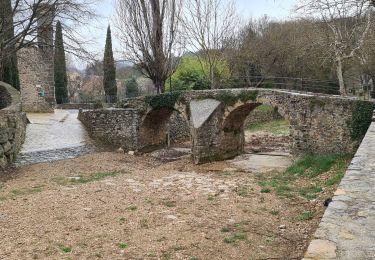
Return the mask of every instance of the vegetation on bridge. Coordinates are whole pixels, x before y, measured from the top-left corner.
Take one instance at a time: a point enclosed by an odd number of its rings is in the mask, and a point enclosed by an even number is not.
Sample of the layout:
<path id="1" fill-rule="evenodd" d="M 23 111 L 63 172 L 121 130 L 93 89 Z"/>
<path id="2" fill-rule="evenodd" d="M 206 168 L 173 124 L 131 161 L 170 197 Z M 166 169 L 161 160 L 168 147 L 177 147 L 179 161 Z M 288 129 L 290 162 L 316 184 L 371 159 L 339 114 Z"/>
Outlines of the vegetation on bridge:
<path id="1" fill-rule="evenodd" d="M 355 140 L 360 141 L 365 135 L 371 123 L 374 109 L 375 109 L 375 105 L 372 103 L 364 101 L 358 101 L 356 104 L 352 114 L 352 120 L 350 123 L 349 128 L 350 126 L 351 136 L 352 140 Z"/>
<path id="2" fill-rule="evenodd" d="M 175 105 L 181 94 L 181 92 L 172 92 L 168 93 L 164 93 L 159 95 L 150 96 L 146 96 L 145 99 L 146 104 L 147 104 L 153 108 L 155 109 L 160 108 L 171 108 L 173 109 Z"/>

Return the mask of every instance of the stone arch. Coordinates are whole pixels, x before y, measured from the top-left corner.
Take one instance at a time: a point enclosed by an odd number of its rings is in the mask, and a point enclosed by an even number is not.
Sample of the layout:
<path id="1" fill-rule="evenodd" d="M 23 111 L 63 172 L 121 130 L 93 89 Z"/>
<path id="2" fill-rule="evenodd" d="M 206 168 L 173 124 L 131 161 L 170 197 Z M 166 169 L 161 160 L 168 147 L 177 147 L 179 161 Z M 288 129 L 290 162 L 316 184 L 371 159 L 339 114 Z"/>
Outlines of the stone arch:
<path id="1" fill-rule="evenodd" d="M 257 107 L 262 103 L 244 103 L 240 102 L 242 103 L 238 103 L 233 107 L 228 107 L 227 110 L 231 112 L 225 113 L 222 126 L 222 146 L 226 147 L 227 153 L 226 157 L 234 157 L 244 152 L 245 137 L 244 134 L 244 124 L 245 120 L 250 113 Z"/>
<path id="2" fill-rule="evenodd" d="M 174 108 L 169 107 L 149 108 L 145 115 L 141 119 L 141 123 L 139 129 L 139 141 L 141 142 L 140 146 L 142 147 L 141 150 L 145 152 L 149 152 L 160 148 L 166 146 L 168 139 L 167 141 L 168 128 L 170 119 L 173 113 L 177 112 L 187 123 L 189 126 L 188 115 L 185 106 L 181 104 L 176 104 Z"/>
<path id="3" fill-rule="evenodd" d="M 154 150 L 158 148 L 166 143 L 166 132 L 168 121 L 170 117 L 174 110 L 175 109 L 163 107 L 161 108 L 154 108 L 149 110 L 141 120 L 140 131 L 140 142 L 142 142 L 141 146 L 143 151 L 150 151 Z"/>
<path id="4" fill-rule="evenodd" d="M 246 118 L 250 113 L 252 111 L 257 107 L 261 105 L 261 103 L 246 103 L 238 105 L 231 109 L 232 111 L 227 114 L 224 119 L 223 126 L 223 130 L 226 132 L 235 131 L 243 127 L 243 124 Z"/>

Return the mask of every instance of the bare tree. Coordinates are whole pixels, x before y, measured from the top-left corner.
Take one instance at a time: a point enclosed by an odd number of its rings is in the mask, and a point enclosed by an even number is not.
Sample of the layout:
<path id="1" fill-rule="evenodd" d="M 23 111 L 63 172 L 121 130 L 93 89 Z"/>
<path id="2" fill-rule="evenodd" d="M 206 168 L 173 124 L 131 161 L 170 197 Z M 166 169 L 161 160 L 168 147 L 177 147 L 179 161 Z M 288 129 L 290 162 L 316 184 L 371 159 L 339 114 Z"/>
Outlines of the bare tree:
<path id="1" fill-rule="evenodd" d="M 179 21 L 182 9 L 182 0 L 117 0 L 117 18 L 116 20 L 118 32 L 124 50 L 124 54 L 127 59 L 140 67 L 145 75 L 152 80 L 154 85 L 157 89 L 158 93 L 163 93 L 166 79 L 172 74 L 176 66 L 176 57 L 178 57 L 183 45 L 180 39 Z"/>
<path id="2" fill-rule="evenodd" d="M 318 29 L 327 31 L 326 38 L 321 41 L 328 50 L 327 54 L 334 62 L 336 66 L 336 71 L 340 86 L 340 93 L 347 96 L 347 88 L 344 79 L 344 64 L 356 57 L 362 48 L 369 33 L 372 22 L 372 7 L 374 4 L 374 0 L 301 0 L 297 10 L 317 19 L 320 21 Z"/>
<path id="3" fill-rule="evenodd" d="M 217 72 L 219 63 L 223 61 L 225 57 L 225 50 L 232 46 L 236 33 L 238 27 L 239 29 L 239 20 L 236 12 L 235 1 L 231 0 L 188 0 L 187 3 L 182 20 L 184 31 L 186 34 L 186 41 L 193 52 L 197 53 L 201 63 L 202 67 L 207 66 L 207 76 L 209 79 L 213 88 L 217 87 L 217 83 L 215 77 L 215 73 L 221 74 L 219 70 Z"/>
<path id="4" fill-rule="evenodd" d="M 48 23 L 52 24 L 52 19 L 60 20 L 64 28 L 64 37 L 66 40 L 67 51 L 83 57 L 89 54 L 83 47 L 85 41 L 81 40 L 78 28 L 86 23 L 89 18 L 93 18 L 95 15 L 91 7 L 96 0 L 12 0 L 12 6 L 11 15 L 13 18 L 11 23 L 7 22 L 6 17 L 0 17 L 0 49 L 2 60 L 8 55 L 12 55 L 19 50 L 28 46 L 39 46 L 43 43 L 53 46 L 53 39 L 41 39 L 41 35 L 51 38 L 50 32 L 44 34 L 39 29 L 45 27 Z M 10 37 L 6 36 L 5 33 L 14 28 L 14 34 Z"/>

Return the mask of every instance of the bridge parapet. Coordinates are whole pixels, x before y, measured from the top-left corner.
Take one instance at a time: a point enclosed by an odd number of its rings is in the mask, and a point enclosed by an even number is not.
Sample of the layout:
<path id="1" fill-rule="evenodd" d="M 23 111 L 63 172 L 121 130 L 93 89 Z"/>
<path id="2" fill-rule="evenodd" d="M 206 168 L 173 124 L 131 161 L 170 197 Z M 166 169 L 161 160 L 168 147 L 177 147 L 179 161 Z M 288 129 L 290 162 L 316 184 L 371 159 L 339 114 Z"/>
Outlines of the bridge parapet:
<path id="1" fill-rule="evenodd" d="M 268 89 L 229 89 L 227 90 L 217 90 L 182 92 L 176 92 L 150 97 L 143 97 L 126 100 L 121 107 L 125 109 L 135 109 L 139 117 L 136 137 L 139 150 L 150 151 L 166 144 L 168 120 L 173 111 L 178 111 L 189 123 L 192 142 L 192 155 L 195 163 L 202 163 L 217 160 L 222 160 L 231 158 L 242 153 L 244 148 L 244 121 L 251 111 L 261 104 L 268 104 L 274 107 L 290 123 L 291 151 L 295 155 L 308 154 L 345 153 L 352 153 L 358 145 L 365 133 L 372 117 L 373 104 L 367 101 L 363 101 L 353 98 L 345 98 L 338 96 L 320 95 Z"/>
<path id="2" fill-rule="evenodd" d="M 375 154 L 375 123 L 372 123 L 368 131 L 352 161 L 323 217 L 305 256 L 304 260 L 347 259 L 374 259 L 375 255 L 375 238 L 374 234 L 375 224 L 375 204 L 374 200 L 375 196 L 375 166 L 374 162 Z"/>
<path id="3" fill-rule="evenodd" d="M 24 142 L 27 122 L 26 113 L 21 112 L 20 95 L 19 91 L 18 91 L 9 85 L 3 82 L 0 82 L 0 103 L 2 104 L 0 112 L 0 170 L 13 163 L 14 162 L 23 142 Z"/>

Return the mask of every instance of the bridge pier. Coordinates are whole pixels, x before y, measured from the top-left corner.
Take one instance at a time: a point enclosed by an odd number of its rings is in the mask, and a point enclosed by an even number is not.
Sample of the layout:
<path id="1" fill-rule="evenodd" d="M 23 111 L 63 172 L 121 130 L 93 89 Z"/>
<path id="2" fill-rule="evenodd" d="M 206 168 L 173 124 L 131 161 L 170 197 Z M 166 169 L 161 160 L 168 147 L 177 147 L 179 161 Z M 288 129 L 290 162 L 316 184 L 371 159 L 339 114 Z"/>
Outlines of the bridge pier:
<path id="1" fill-rule="evenodd" d="M 198 164 L 215 161 L 219 161 L 233 158 L 243 153 L 245 141 L 243 124 L 246 118 L 253 109 L 260 105 L 260 103 L 245 103 L 241 102 L 230 107 L 230 109 L 219 101 L 212 99 L 207 99 L 203 100 L 192 100 L 190 103 L 190 108 L 191 116 L 190 120 L 192 141 L 192 155 L 194 163 Z"/>

